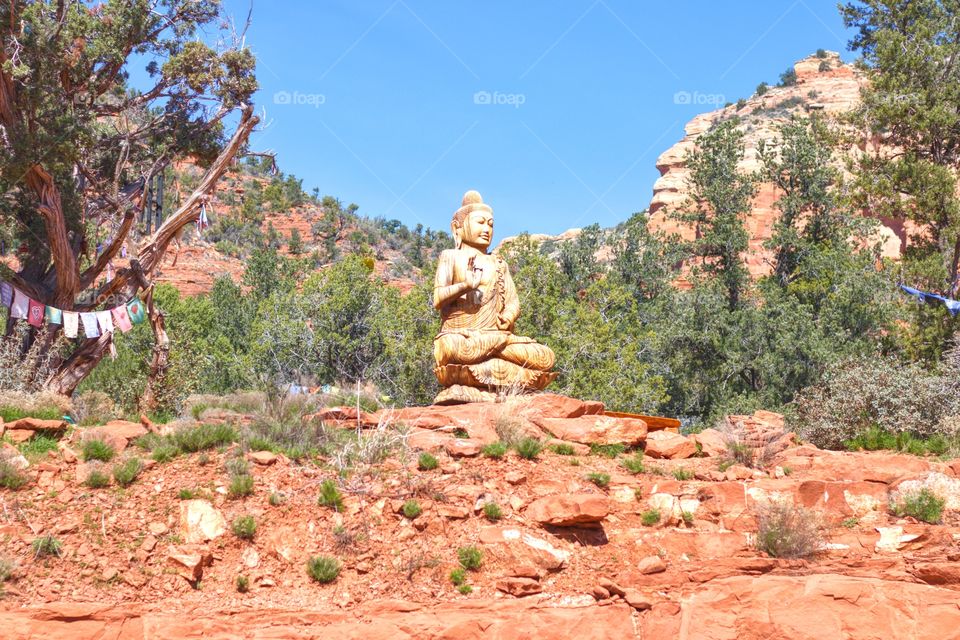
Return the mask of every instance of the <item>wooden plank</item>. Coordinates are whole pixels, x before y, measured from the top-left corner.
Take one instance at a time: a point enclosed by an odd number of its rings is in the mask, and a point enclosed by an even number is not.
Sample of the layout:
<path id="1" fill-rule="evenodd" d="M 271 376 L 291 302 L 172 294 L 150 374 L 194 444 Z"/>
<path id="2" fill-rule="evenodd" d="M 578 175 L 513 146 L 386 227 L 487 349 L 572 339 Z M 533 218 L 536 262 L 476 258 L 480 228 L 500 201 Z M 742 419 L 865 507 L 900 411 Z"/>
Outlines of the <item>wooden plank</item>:
<path id="1" fill-rule="evenodd" d="M 648 427 L 648 431 L 656 431 L 663 430 L 675 433 L 679 433 L 681 424 L 679 420 L 671 418 L 628 413 L 623 412 L 605 411 L 603 415 L 622 418 L 633 418 L 640 419 L 646 422 Z"/>

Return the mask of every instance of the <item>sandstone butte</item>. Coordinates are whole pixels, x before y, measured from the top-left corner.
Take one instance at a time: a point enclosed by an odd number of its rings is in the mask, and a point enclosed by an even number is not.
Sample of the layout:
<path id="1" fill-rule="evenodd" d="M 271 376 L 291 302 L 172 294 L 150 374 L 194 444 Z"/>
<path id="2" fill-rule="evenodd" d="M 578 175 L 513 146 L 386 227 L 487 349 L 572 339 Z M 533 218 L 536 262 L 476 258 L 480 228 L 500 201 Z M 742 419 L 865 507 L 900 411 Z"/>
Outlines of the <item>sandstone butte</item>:
<path id="1" fill-rule="evenodd" d="M 31 482 L 18 491 L 0 489 L 0 556 L 16 563 L 0 603 L 0 637 L 11 640 L 228 638 L 599 639 L 863 638 L 940 639 L 960 636 L 960 464 L 891 453 L 829 452 L 798 442 L 775 413 L 730 417 L 723 428 L 689 436 L 668 433 L 640 419 L 605 415 L 601 405 L 543 393 L 505 403 L 413 408 L 369 414 L 346 407 L 329 408 L 320 415 L 330 427 L 374 429 L 401 422 L 407 425 L 406 447 L 341 482 L 344 503 L 339 511 L 317 505 L 319 483 L 336 475 L 332 469 L 295 463 L 281 454 L 248 453 L 255 490 L 245 498 L 230 499 L 225 462 L 241 451 L 211 449 L 155 464 L 151 459 L 131 486 L 91 489 L 79 483 L 80 430 L 65 430 L 58 450 L 23 467 Z M 818 514 L 825 535 L 817 553 L 804 559 L 773 558 L 755 548 L 758 509 L 774 500 L 802 506 Z M 947 499 L 942 524 L 933 525 L 890 514 L 898 492 L 929 486 Z M 555 436 L 578 438 L 527 461 L 512 451 L 500 460 L 478 455 L 483 444 L 497 440 L 497 429 L 564 443 Z M 645 458 L 643 471 L 631 474 L 618 459 L 590 453 L 589 444 L 609 444 L 613 438 L 656 447 L 658 458 Z M 460 594 L 449 579 L 462 546 L 482 551 L 480 570 L 466 572 L 473 593 Z M 319 553 L 338 557 L 343 569 L 332 583 L 320 585 L 307 577 L 306 559 Z M 757 454 L 753 467 L 721 464 L 727 442 L 749 443 Z M 97 427 L 99 435 L 119 443 L 143 430 L 136 424 L 116 422 Z M 46 534 L 62 543 L 59 556 L 36 557 L 31 542 Z M 251 541 L 233 535 L 231 523 L 249 514 L 259 525 Z M 204 422 L 242 422 L 250 417 L 214 410 L 201 416 Z M 418 452 L 430 451 L 440 460 L 436 470 L 418 470 Z M 413 520 L 402 515 L 404 501 L 416 498 L 423 512 Z M 491 501 L 500 506 L 501 518 L 488 520 L 482 508 Z M 607 487 L 589 482 L 590 473 L 609 475 Z M 249 591 L 236 590 L 239 575 L 247 577 Z M 145 455 L 130 444 L 120 456 Z M 181 499 L 181 489 L 193 489 L 191 499 Z"/>

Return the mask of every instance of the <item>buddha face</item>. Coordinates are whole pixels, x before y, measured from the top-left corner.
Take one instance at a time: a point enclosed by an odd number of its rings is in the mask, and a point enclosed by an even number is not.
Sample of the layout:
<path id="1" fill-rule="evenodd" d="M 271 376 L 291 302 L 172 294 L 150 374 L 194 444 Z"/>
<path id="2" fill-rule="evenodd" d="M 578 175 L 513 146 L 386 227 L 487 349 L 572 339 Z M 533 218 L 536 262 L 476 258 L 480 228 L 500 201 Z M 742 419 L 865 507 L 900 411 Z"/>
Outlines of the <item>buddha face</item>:
<path id="1" fill-rule="evenodd" d="M 492 240 L 493 234 L 493 217 L 492 213 L 481 211 L 474 211 L 465 217 L 460 228 L 461 239 L 462 243 L 478 249 L 485 252 Z"/>

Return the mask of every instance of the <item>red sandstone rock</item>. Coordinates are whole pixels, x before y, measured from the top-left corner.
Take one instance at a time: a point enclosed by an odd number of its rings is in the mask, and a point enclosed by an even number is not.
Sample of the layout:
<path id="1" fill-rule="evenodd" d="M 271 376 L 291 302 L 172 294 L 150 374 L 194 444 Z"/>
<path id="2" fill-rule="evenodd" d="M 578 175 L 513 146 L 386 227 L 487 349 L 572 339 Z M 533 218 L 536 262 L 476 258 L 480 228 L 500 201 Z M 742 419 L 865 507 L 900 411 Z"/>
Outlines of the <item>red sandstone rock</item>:
<path id="1" fill-rule="evenodd" d="M 5 429 L 10 430 L 43 431 L 62 431 L 66 429 L 66 422 L 63 420 L 47 420 L 29 417 L 24 417 L 5 424 Z"/>
<path id="2" fill-rule="evenodd" d="M 647 435 L 645 449 L 645 454 L 653 458 L 672 459 L 684 459 L 692 457 L 697 453 L 696 443 L 693 439 L 667 431 L 655 431 Z"/>
<path id="3" fill-rule="evenodd" d="M 548 496 L 539 499 L 530 504 L 524 512 L 525 516 L 543 524 L 557 526 L 570 526 L 597 523 L 603 520 L 609 513 L 608 499 L 604 496 L 593 494 L 564 494 Z"/>
<path id="4" fill-rule="evenodd" d="M 470 439 L 454 438 L 445 443 L 444 448 L 449 455 L 454 458 L 461 457 L 474 457 L 480 454 L 483 445 L 478 441 Z"/>
<path id="5" fill-rule="evenodd" d="M 653 555 L 655 556 L 648 556 L 640 560 L 640 561 L 637 565 L 637 570 L 642 574 L 646 575 L 664 572 L 667 569 L 666 565 L 659 556 Z"/>
<path id="6" fill-rule="evenodd" d="M 256 464 L 262 466 L 268 466 L 274 464 L 278 458 L 277 454 L 275 454 L 269 451 L 256 451 L 247 453 L 247 458 Z"/>
<path id="7" fill-rule="evenodd" d="M 518 597 L 523 597 L 533 595 L 541 592 L 542 588 L 540 584 L 537 580 L 526 577 L 506 577 L 498 580 L 496 584 L 497 590 Z"/>
<path id="8" fill-rule="evenodd" d="M 727 455 L 729 451 L 728 443 L 730 438 L 716 429 L 706 429 L 692 436 L 696 444 L 700 445 L 700 454 L 706 457 L 721 457 Z"/>
<path id="9" fill-rule="evenodd" d="M 518 529 L 505 527 L 489 526 L 481 529 L 479 539 L 481 543 L 490 547 L 490 553 L 504 563 L 514 567 L 528 566 L 532 565 L 546 571 L 559 571 L 566 566 L 570 556 L 570 552 L 559 549 L 546 540 L 522 532 Z"/>
<path id="10" fill-rule="evenodd" d="M 584 444 L 615 444 L 619 443 L 634 446 L 642 444 L 647 435 L 647 425 L 643 420 L 630 418 L 620 418 L 609 416 L 598 415 L 573 418 L 542 418 L 534 419 L 535 423 L 559 439 Z"/>
<path id="11" fill-rule="evenodd" d="M 197 543 L 209 541 L 219 537 L 226 532 L 226 522 L 221 513 L 206 500 L 195 499 L 181 501 L 179 521 L 180 533 L 186 543 Z"/>
<path id="12" fill-rule="evenodd" d="M 204 548 L 189 546 L 179 547 L 171 546 L 167 555 L 168 564 L 172 566 L 177 574 L 194 583 L 198 582 L 202 577 L 204 567 L 211 565 L 213 561 L 212 555 Z"/>

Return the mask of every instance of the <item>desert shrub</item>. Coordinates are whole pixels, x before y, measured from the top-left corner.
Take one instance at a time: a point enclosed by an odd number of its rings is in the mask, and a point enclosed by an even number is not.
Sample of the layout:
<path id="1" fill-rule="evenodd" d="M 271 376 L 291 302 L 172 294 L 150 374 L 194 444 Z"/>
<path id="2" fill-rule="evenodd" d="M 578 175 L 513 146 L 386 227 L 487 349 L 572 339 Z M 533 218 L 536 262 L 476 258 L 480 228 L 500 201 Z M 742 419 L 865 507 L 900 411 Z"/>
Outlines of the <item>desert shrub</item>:
<path id="1" fill-rule="evenodd" d="M 90 488 L 103 488 L 109 485 L 109 476 L 105 473 L 99 470 L 91 470 L 83 484 Z"/>
<path id="2" fill-rule="evenodd" d="M 408 499 L 402 506 L 402 512 L 405 517 L 412 520 L 418 517 L 422 513 L 422 509 L 417 500 L 413 499 Z"/>
<path id="3" fill-rule="evenodd" d="M 7 460 L 0 458 L 0 487 L 13 490 L 19 489 L 29 482 L 29 477 L 23 473 Z"/>
<path id="4" fill-rule="evenodd" d="M 849 440 L 844 441 L 843 446 L 850 451 L 864 450 L 870 451 L 881 450 L 894 450 L 915 455 L 932 455 L 941 456 L 949 452 L 956 453 L 960 447 L 960 434 L 956 431 L 955 416 L 949 416 L 942 421 L 943 428 L 949 435 L 937 433 L 927 438 L 918 438 L 908 432 L 893 433 L 876 427 L 871 427 Z"/>
<path id="5" fill-rule="evenodd" d="M 181 451 L 189 453 L 210 449 L 223 445 L 231 444 L 239 439 L 239 435 L 233 427 L 227 424 L 202 424 L 200 425 L 179 427 L 170 437 L 171 443 Z"/>
<path id="6" fill-rule="evenodd" d="M 627 449 L 627 447 L 621 443 L 605 444 L 600 444 L 594 443 L 590 445 L 590 454 L 613 459 L 624 453 Z"/>
<path id="7" fill-rule="evenodd" d="M 900 517 L 908 516 L 932 524 L 939 524 L 942 519 L 943 510 L 945 505 L 945 499 L 937 495 L 925 486 L 918 491 L 904 493 L 891 506 L 893 513 Z"/>
<path id="8" fill-rule="evenodd" d="M 439 467 L 439 462 L 437 458 L 430 453 L 424 452 L 419 455 L 418 460 L 418 469 L 426 471 L 427 470 L 433 470 Z"/>
<path id="9" fill-rule="evenodd" d="M 112 398 L 107 394 L 101 391 L 90 390 L 79 394 L 73 399 L 73 416 L 77 423 L 85 426 L 103 424 L 119 416 L 117 408 Z"/>
<path id="10" fill-rule="evenodd" d="M 231 475 L 230 484 L 228 490 L 228 494 L 231 498 L 238 499 L 252 494 L 254 490 L 254 481 L 253 477 L 247 474 Z"/>
<path id="11" fill-rule="evenodd" d="M 590 482 L 601 488 L 605 488 L 609 486 L 610 478 L 609 474 L 596 472 L 591 472 L 586 475 L 586 479 Z"/>
<path id="12" fill-rule="evenodd" d="M 682 468 L 676 468 L 672 473 L 674 478 L 679 481 L 684 481 L 692 479 L 694 475 L 692 471 Z"/>
<path id="13" fill-rule="evenodd" d="M 829 62 L 825 60 L 820 62 L 818 66 L 818 71 L 820 72 L 824 72 L 828 71 L 832 68 L 830 62 Z"/>
<path id="14" fill-rule="evenodd" d="M 644 526 L 652 526 L 660 522 L 661 518 L 661 512 L 657 509 L 651 509 L 646 511 L 641 514 L 641 521 Z"/>
<path id="15" fill-rule="evenodd" d="M 251 540 L 254 538 L 257 528 L 255 517 L 249 515 L 236 518 L 232 523 L 232 531 L 237 537 L 246 540 Z"/>
<path id="16" fill-rule="evenodd" d="M 236 579 L 236 588 L 237 592 L 241 593 L 245 593 L 249 591 L 249 578 L 244 575 L 238 575 Z"/>
<path id="17" fill-rule="evenodd" d="M 13 577 L 15 566 L 13 562 L 4 558 L 0 558 L 0 585 L 8 581 Z M 0 593 L 2 593 L 2 589 L 0 589 Z"/>
<path id="18" fill-rule="evenodd" d="M 19 444 L 17 447 L 21 454 L 28 459 L 28 461 L 35 462 L 43 458 L 50 452 L 58 450 L 59 436 L 56 434 L 40 431 L 34 434 L 31 438 Z"/>
<path id="19" fill-rule="evenodd" d="M 268 498 L 268 503 L 272 506 L 276 507 L 282 505 L 286 501 L 284 495 L 278 492 L 271 492 Z"/>
<path id="20" fill-rule="evenodd" d="M 740 464 L 748 467 L 754 465 L 755 453 L 754 448 L 748 444 L 731 439 L 727 441 L 726 445 L 727 449 L 726 454 L 722 459 L 722 462 L 726 462 L 728 467 L 734 464 Z"/>
<path id="21" fill-rule="evenodd" d="M 756 88 L 755 92 L 758 97 L 763 95 L 767 93 L 769 89 L 769 85 L 765 82 L 761 82 Z"/>
<path id="22" fill-rule="evenodd" d="M 794 505 L 787 502 L 772 501 L 758 509 L 757 517 L 758 529 L 756 541 L 757 549 L 772 557 L 783 558 L 800 558 L 807 557 L 817 552 L 822 545 L 822 536 L 819 520 L 815 513 L 799 505 Z"/>
<path id="23" fill-rule="evenodd" d="M 466 546 L 458 549 L 458 561 L 463 569 L 476 571 L 482 566 L 483 554 L 481 550 L 474 546 Z"/>
<path id="24" fill-rule="evenodd" d="M 738 111 L 742 109 L 746 106 L 746 100 L 742 98 L 739 98 L 736 103 L 735 106 L 736 110 Z"/>
<path id="25" fill-rule="evenodd" d="M 235 456 L 226 460 L 224 464 L 224 470 L 230 475 L 249 475 L 250 471 L 250 466 L 247 460 L 239 456 Z"/>
<path id="26" fill-rule="evenodd" d="M 454 586 L 458 586 L 462 585 L 466 583 L 466 572 L 461 566 L 452 570 L 449 576 L 450 580 Z"/>
<path id="27" fill-rule="evenodd" d="M 643 452 L 637 452 L 634 456 L 622 459 L 621 461 L 621 465 L 632 474 L 637 474 L 644 473 L 646 470 L 644 463 L 644 459 Z"/>
<path id="28" fill-rule="evenodd" d="M 549 449 L 554 453 L 558 455 L 565 456 L 570 456 L 575 455 L 575 450 L 573 446 L 569 444 L 565 443 L 560 443 L 558 444 L 550 445 Z"/>
<path id="29" fill-rule="evenodd" d="M 835 449 L 841 448 L 844 442 L 853 440 L 872 429 L 893 434 L 908 433 L 917 438 L 926 439 L 939 433 L 949 436 L 954 434 L 945 433 L 948 417 L 960 414 L 960 397 L 957 386 L 960 379 L 951 371 L 944 375 L 931 374 L 917 364 L 904 364 L 891 358 L 861 357 L 842 361 L 827 367 L 819 383 L 803 390 L 794 402 L 795 414 L 791 421 L 800 436 L 820 447 Z"/>
<path id="30" fill-rule="evenodd" d="M 694 514 L 689 511 L 683 511 L 681 514 L 681 518 L 686 525 L 692 525 L 694 521 Z"/>
<path id="31" fill-rule="evenodd" d="M 31 546 L 36 557 L 50 556 L 54 555 L 59 556 L 61 552 L 62 546 L 61 542 L 53 536 L 47 535 L 34 539 Z"/>
<path id="32" fill-rule="evenodd" d="M 0 382 L 0 416 L 6 423 L 24 417 L 32 417 L 40 419 L 59 419 L 71 412 L 72 406 L 70 399 L 64 396 L 46 391 L 32 392 L 9 390 Z M 0 369 L 3 369 L 3 360 L 0 356 Z M 18 364 L 12 368 L 19 368 L 25 365 Z"/>
<path id="33" fill-rule="evenodd" d="M 499 505 L 494 502 L 486 502 L 483 507 L 483 511 L 486 518 L 492 522 L 496 522 L 502 518 L 502 511 Z"/>
<path id="34" fill-rule="evenodd" d="M 458 592 L 463 595 L 469 595 L 473 590 L 472 586 L 468 584 L 462 584 L 457 587 Z"/>
<path id="35" fill-rule="evenodd" d="M 91 438 L 82 442 L 81 447 L 82 456 L 85 462 L 95 460 L 104 462 L 108 462 L 114 457 L 115 453 L 113 447 L 101 439 Z"/>
<path id="36" fill-rule="evenodd" d="M 504 442 L 497 442 L 491 443 L 484 446 L 481 451 L 483 456 L 494 459 L 500 459 L 504 457 L 508 450 L 508 447 Z"/>
<path id="37" fill-rule="evenodd" d="M 825 49 L 821 48 L 818 48 L 815 54 L 818 59 L 823 59 L 827 57 L 827 53 Z"/>
<path id="38" fill-rule="evenodd" d="M 139 458 L 130 458 L 123 462 L 114 466 L 112 472 L 114 478 L 118 485 L 125 487 L 133 483 L 142 470 L 142 464 Z"/>
<path id="39" fill-rule="evenodd" d="M 322 584 L 333 582 L 339 574 L 341 569 L 341 564 L 339 560 L 333 557 L 320 555 L 312 557 L 308 560 L 307 569 L 309 576 L 314 580 Z"/>
<path id="40" fill-rule="evenodd" d="M 191 500 L 196 497 L 196 493 L 193 489 L 183 488 L 178 491 L 178 498 L 181 500 Z"/>
<path id="41" fill-rule="evenodd" d="M 343 509 L 343 497 L 337 486 L 335 481 L 331 479 L 325 479 L 320 486 L 320 494 L 318 497 L 318 505 L 328 507 L 338 512 Z"/>
<path id="42" fill-rule="evenodd" d="M 523 428 L 521 422 L 516 418 L 504 414 L 500 414 L 495 421 L 495 430 L 500 441 L 510 446 L 516 446 L 523 438 Z"/>
<path id="43" fill-rule="evenodd" d="M 542 442 L 534 438 L 524 438 L 516 444 L 516 449 L 521 458 L 529 460 L 535 460 L 543 449 L 544 446 Z"/>

